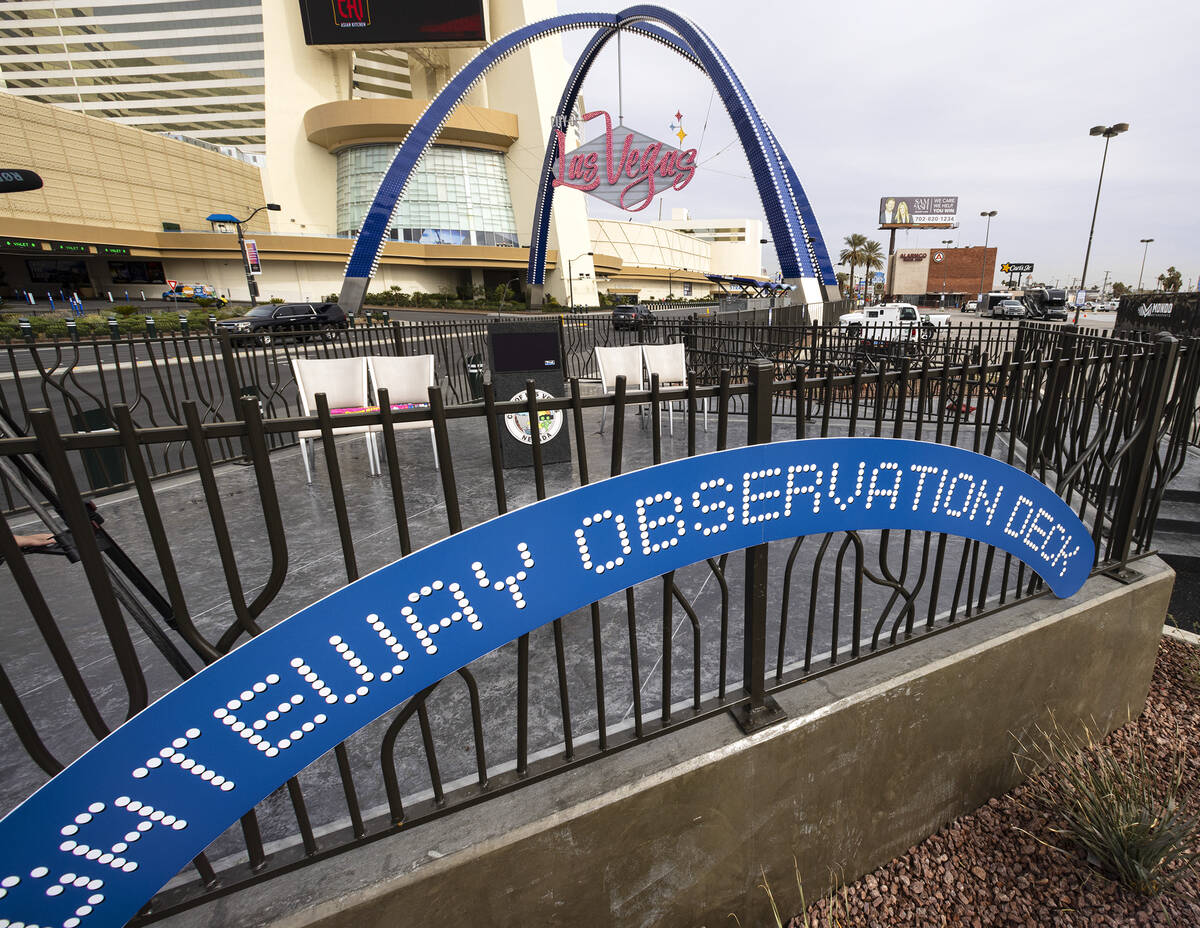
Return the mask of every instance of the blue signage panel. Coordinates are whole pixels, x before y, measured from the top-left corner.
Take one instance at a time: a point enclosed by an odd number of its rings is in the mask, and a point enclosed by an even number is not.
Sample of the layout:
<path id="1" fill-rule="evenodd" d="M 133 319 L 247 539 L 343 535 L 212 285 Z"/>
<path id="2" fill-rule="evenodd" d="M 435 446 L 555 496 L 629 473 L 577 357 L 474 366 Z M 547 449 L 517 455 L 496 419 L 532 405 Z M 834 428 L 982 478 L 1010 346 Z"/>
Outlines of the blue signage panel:
<path id="1" fill-rule="evenodd" d="M 493 519 L 396 561 L 301 611 L 200 672 L 104 739 L 0 822 L 0 920 L 9 925 L 122 926 L 161 887 L 245 811 L 348 736 L 437 680 L 536 627 L 640 581 L 695 562 L 774 539 L 853 529 L 915 529 L 965 536 L 1009 552 L 1035 570 L 1060 597 L 1076 593 L 1090 573 L 1095 553 L 1089 532 L 1069 507 L 1035 477 L 968 450 L 900 439 L 828 438 L 749 446 L 671 462 L 586 486 Z"/>

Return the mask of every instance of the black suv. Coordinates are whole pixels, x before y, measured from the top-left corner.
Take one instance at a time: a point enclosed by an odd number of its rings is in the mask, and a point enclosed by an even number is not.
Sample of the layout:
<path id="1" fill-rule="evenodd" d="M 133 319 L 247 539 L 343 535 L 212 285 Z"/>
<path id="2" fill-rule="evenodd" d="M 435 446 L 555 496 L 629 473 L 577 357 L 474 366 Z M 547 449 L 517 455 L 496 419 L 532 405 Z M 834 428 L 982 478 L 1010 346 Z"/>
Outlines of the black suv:
<path id="1" fill-rule="evenodd" d="M 285 303 L 255 307 L 243 316 L 219 321 L 218 326 L 221 330 L 234 334 L 254 334 L 260 344 L 267 345 L 274 339 L 285 335 L 299 339 L 317 337 L 328 333 L 332 330 L 346 328 L 348 324 L 345 313 L 337 303 Z"/>
<path id="2" fill-rule="evenodd" d="M 623 304 L 614 308 L 612 314 L 612 323 L 614 330 L 628 329 L 639 330 L 644 327 L 653 325 L 654 318 L 648 306 L 637 304 Z"/>

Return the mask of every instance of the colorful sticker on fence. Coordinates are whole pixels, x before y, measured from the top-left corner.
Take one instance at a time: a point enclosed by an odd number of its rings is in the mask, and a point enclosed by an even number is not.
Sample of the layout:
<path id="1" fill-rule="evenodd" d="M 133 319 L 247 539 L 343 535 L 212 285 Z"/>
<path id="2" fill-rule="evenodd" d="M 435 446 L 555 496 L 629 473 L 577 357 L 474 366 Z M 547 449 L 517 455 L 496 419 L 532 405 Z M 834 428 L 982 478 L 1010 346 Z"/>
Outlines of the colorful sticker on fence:
<path id="1" fill-rule="evenodd" d="M 526 632 L 626 587 L 692 563 L 775 539 L 835 531 L 890 528 L 945 532 L 996 546 L 1027 563 L 1061 596 L 1073 595 L 1087 579 L 1095 557 L 1090 533 L 1068 506 L 1038 480 L 1001 462 L 958 448 L 898 439 L 830 438 L 775 443 L 723 451 L 663 464 L 566 492 L 463 531 L 384 567 L 301 611 L 200 672 L 108 736 L 0 821 L 0 923 L 95 928 L 123 925 L 165 883 L 247 810 L 338 743 L 437 680 Z"/>

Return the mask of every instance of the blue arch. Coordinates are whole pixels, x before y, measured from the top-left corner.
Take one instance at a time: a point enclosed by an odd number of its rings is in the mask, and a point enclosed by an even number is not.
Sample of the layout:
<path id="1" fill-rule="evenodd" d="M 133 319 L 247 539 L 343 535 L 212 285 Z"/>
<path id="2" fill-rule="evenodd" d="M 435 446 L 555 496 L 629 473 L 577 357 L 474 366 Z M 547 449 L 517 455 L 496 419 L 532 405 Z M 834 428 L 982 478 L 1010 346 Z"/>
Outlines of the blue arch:
<path id="1" fill-rule="evenodd" d="M 595 13 L 566 14 L 518 28 L 485 48 L 453 77 L 421 115 L 398 150 L 363 221 L 361 231 L 347 263 L 340 302 L 352 311 L 359 307 L 377 267 L 393 213 L 419 163 L 450 114 L 477 81 L 499 61 L 538 38 L 567 29 L 595 28 L 601 30 L 599 46 L 618 28 L 636 29 L 686 54 L 707 73 L 732 120 L 752 171 L 785 278 L 818 275 L 826 284 L 833 279 L 831 266 L 826 276 L 824 263 L 813 259 L 825 249 L 793 170 L 780 155 L 777 144 L 730 65 L 706 34 L 680 14 L 652 5 L 635 5 L 617 14 Z M 563 95 L 573 99 L 590 63 L 590 58 Z M 536 225 L 548 228 L 549 208 L 539 211 Z M 659 22 L 678 33 L 678 38 L 646 24 Z M 544 269 L 545 232 L 538 235 Z M 802 218 L 801 201 L 808 215 Z M 814 264 L 822 273 L 814 275 Z"/>
<path id="2" fill-rule="evenodd" d="M 768 126 L 764 123 L 768 143 L 783 169 L 788 195 L 795 207 L 806 247 L 798 252 L 804 275 L 817 278 L 821 283 L 832 286 L 836 277 L 814 213 L 794 169 Z M 546 252 L 548 246 L 549 224 L 554 194 L 553 177 L 558 155 L 556 140 L 553 136 L 548 141 L 540 178 L 530 248 L 527 282 L 533 285 L 544 285 Z M 554 122 L 556 128 L 565 129 L 570 113 L 574 109 L 582 83 L 600 51 L 617 32 L 613 27 L 598 31 L 579 57 L 563 91 Z M 659 42 L 679 54 L 700 69 L 705 70 L 700 60 L 680 38 L 653 24 L 641 23 L 623 29 Z"/>

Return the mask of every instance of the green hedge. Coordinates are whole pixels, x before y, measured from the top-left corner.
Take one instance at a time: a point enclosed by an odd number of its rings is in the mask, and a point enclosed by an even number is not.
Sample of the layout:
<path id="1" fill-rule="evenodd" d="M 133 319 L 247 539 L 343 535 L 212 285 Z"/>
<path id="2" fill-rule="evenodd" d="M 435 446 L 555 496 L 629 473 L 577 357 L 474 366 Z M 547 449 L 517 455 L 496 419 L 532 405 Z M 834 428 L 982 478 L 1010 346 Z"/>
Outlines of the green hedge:
<path id="1" fill-rule="evenodd" d="M 523 302 L 511 298 L 513 291 L 502 286 L 496 287 L 486 299 L 482 288 L 476 288 L 475 295 L 463 299 L 465 294 L 456 292 L 441 292 L 437 293 L 416 291 L 410 293 L 402 290 L 396 285 L 387 290 L 369 293 L 364 300 L 366 305 L 386 307 L 453 308 L 504 309 L 515 309 L 524 306 Z M 500 299 L 507 295 L 510 299 Z M 337 295 L 331 295 L 335 301 Z"/>
<path id="2" fill-rule="evenodd" d="M 178 312 L 155 312 L 149 314 L 129 311 L 132 307 L 116 306 L 114 310 L 118 329 L 122 334 L 143 334 L 147 331 L 145 316 L 150 314 L 158 333 L 175 333 L 181 330 Z M 28 317 L 35 337 L 48 339 L 69 337 L 67 322 L 70 317 L 46 314 Z M 99 314 L 90 314 L 75 319 L 77 331 L 80 337 L 105 336 L 110 334 L 109 317 Z M 0 339 L 18 339 L 22 337 L 17 313 L 0 315 Z M 192 309 L 186 314 L 190 333 L 207 332 L 209 311 L 204 309 Z M 219 310 L 213 313 L 219 319 L 239 315 L 237 310 Z"/>

